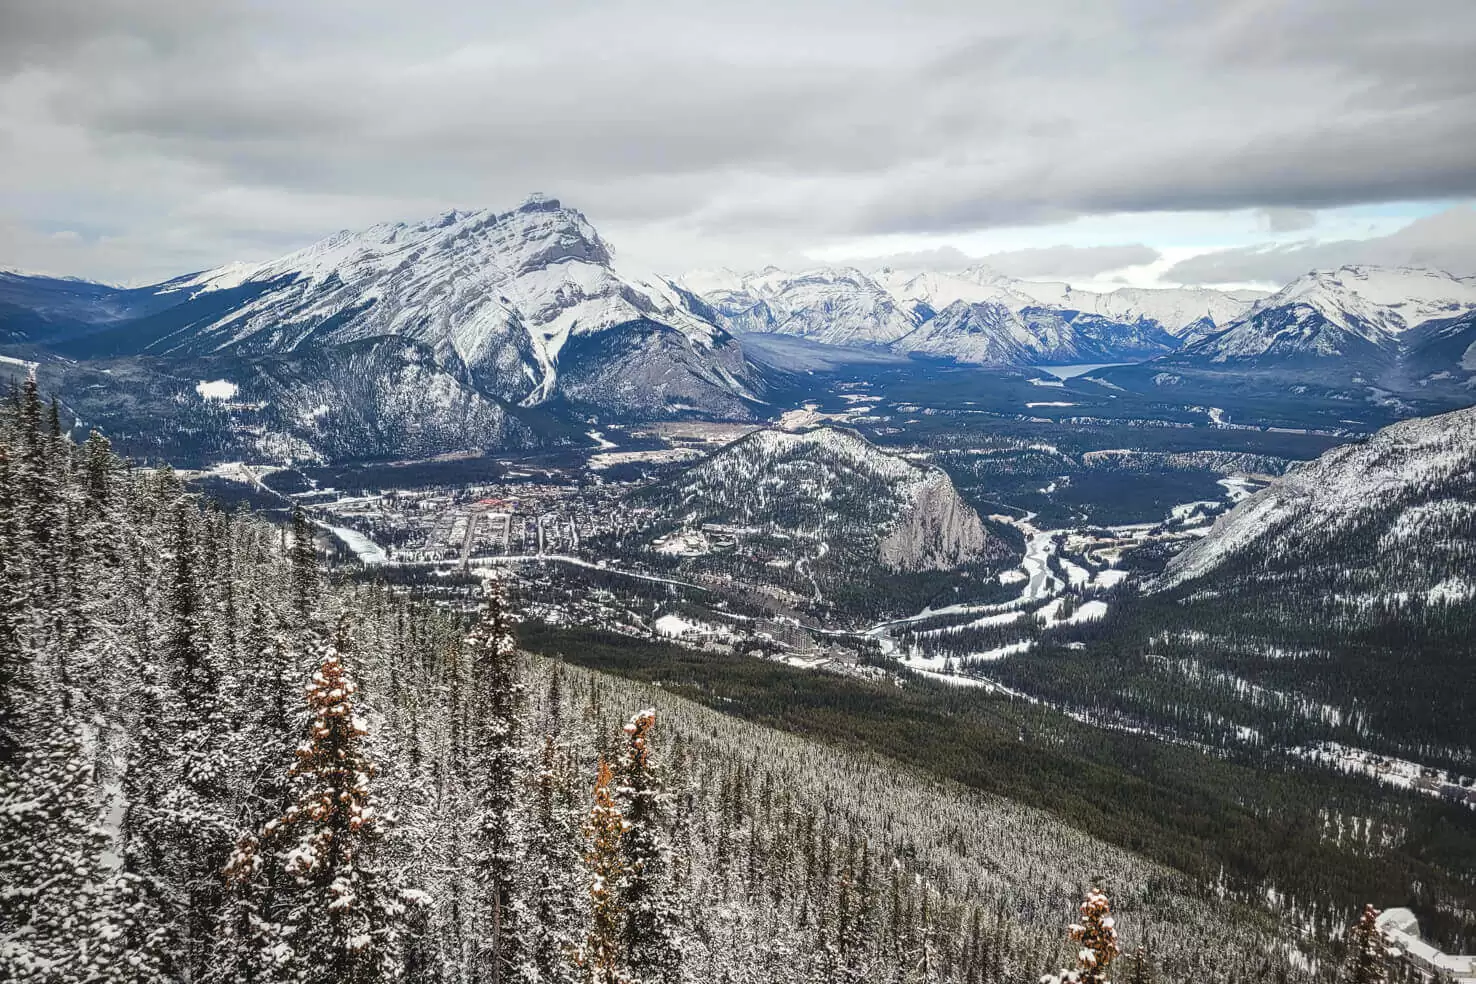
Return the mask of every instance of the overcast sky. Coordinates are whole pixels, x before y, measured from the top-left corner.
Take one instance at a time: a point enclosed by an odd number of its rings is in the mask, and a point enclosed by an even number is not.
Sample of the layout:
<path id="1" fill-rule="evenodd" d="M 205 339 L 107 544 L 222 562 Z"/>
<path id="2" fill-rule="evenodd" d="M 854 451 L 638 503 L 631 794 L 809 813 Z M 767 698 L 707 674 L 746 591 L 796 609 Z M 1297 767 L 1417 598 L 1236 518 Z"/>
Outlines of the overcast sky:
<path id="1" fill-rule="evenodd" d="M 1474 0 L 1018 0 L 561 2 L 89 0 L 0 0 L 0 267 L 141 283 L 238 259 L 267 259 L 339 229 L 426 216 L 449 207 L 510 207 L 537 190 L 584 210 L 628 262 L 673 273 L 694 266 L 844 262 L 951 267 L 983 257 L 1007 273 L 1088 284 L 1277 282 L 1313 267 L 1351 262 L 1418 263 L 1476 275 L 1476 82 L 1469 50 L 1476 22 Z"/>

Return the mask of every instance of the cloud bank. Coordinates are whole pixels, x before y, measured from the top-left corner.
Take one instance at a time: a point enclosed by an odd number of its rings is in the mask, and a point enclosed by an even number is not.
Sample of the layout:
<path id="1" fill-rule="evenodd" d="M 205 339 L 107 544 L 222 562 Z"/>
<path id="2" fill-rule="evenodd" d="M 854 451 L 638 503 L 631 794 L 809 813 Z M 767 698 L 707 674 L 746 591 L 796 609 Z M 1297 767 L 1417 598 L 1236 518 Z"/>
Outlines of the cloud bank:
<path id="1" fill-rule="evenodd" d="M 1476 80 L 1466 51 L 1476 31 L 1476 3 L 1441 0 L 1406 6 L 1370 0 L 1233 0 L 1221 3 L 927 0 L 903 6 L 871 0 L 716 0 L 706 3 L 556 0 L 538 5 L 382 0 L 201 4 L 192 0 L 61 0 L 7 6 L 0 53 L 0 265 L 139 280 L 240 258 L 263 257 L 341 228 L 425 215 L 450 206 L 509 206 L 538 189 L 580 206 L 617 244 L 667 268 L 714 261 L 748 266 L 775 255 L 887 234 L 942 236 L 971 230 L 1064 223 L 1085 215 L 1260 209 L 1271 232 L 1304 228 L 1310 210 L 1377 202 L 1455 200 L 1476 196 Z"/>

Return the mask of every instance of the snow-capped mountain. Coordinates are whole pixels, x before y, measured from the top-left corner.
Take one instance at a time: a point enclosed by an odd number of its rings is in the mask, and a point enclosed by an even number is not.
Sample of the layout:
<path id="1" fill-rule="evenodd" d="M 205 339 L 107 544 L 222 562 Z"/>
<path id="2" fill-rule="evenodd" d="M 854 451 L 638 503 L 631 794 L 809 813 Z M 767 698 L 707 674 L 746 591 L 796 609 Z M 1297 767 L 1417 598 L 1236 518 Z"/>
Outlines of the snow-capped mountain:
<path id="1" fill-rule="evenodd" d="M 1218 520 L 1210 533 L 1173 560 L 1155 587 L 1163 591 L 1193 582 L 1217 588 L 1296 581 L 1305 590 L 1330 592 L 1353 609 L 1370 599 L 1395 597 L 1458 602 L 1476 598 L 1476 407 L 1436 416 L 1409 420 L 1384 428 L 1365 443 L 1338 447 L 1286 474 Z"/>
<path id="2" fill-rule="evenodd" d="M 1402 368 L 1407 379 L 1415 386 L 1429 386 L 1443 383 L 1476 393 L 1476 308 L 1460 317 L 1428 321 L 1405 333 L 1401 339 L 1404 350 Z"/>
<path id="3" fill-rule="evenodd" d="M 1176 342 L 1154 322 L 1118 323 L 1094 314 L 1030 306 L 1016 312 L 997 302 L 969 302 L 957 300 L 890 346 L 895 351 L 950 359 L 956 362 L 975 365 L 1020 366 L 1103 362 L 1124 359 L 1146 359 L 1175 350 Z"/>
<path id="4" fill-rule="evenodd" d="M 1003 542 L 988 532 L 977 513 L 960 498 L 947 474 L 881 450 L 851 430 L 824 427 L 807 431 L 761 430 L 746 436 L 670 480 L 638 494 L 642 503 L 658 505 L 663 516 L 681 528 L 696 530 L 713 523 L 738 532 L 746 545 L 741 555 L 756 559 L 760 580 L 794 582 L 803 596 L 829 597 L 835 591 L 850 590 L 884 574 L 950 569 L 977 560 L 1001 557 L 1007 552 Z M 700 566 L 706 559 L 697 555 L 688 562 Z"/>
<path id="5" fill-rule="evenodd" d="M 718 313 L 726 326 L 736 332 L 757 332 L 786 334 L 836 346 L 884 347 L 910 332 L 917 324 L 916 318 L 876 281 L 855 269 L 818 269 L 790 274 L 772 267 L 752 275 L 724 278 L 696 275 L 683 283 L 707 286 L 702 298 Z"/>
<path id="6" fill-rule="evenodd" d="M 998 302 L 956 300 L 893 344 L 893 349 L 935 357 L 948 358 L 966 364 L 1014 366 L 1030 364 L 1046 345 L 1046 339 L 1036 336 L 1017 313 Z"/>
<path id="7" fill-rule="evenodd" d="M 1084 313 L 1122 324 L 1152 321 L 1166 332 L 1179 337 L 1207 320 L 1223 326 L 1246 312 L 1247 308 L 1265 294 L 1254 291 L 1222 291 L 1209 288 L 1142 288 L 1124 287 L 1105 293 L 1076 289 L 1063 282 L 1042 282 L 1013 279 L 981 265 L 956 273 L 933 273 L 911 274 L 887 271 L 877 278 L 902 300 L 940 310 L 958 300 L 974 302 L 989 301 L 999 303 L 1017 312 L 1032 307 Z"/>
<path id="8" fill-rule="evenodd" d="M 651 362 L 622 366 L 635 384 L 643 374 L 653 383 L 674 371 L 685 378 L 674 399 L 685 400 L 704 387 L 715 402 L 728 409 L 753 396 L 741 353 L 722 329 L 692 311 L 678 290 L 660 279 L 628 276 L 616 269 L 612 251 L 581 213 L 537 195 L 513 211 L 451 211 L 422 222 L 379 225 L 358 233 L 343 232 L 276 260 L 253 266 L 233 265 L 162 285 L 157 292 L 177 295 L 198 307 L 222 292 L 243 292 L 242 302 L 149 339 L 146 351 L 164 354 L 283 353 L 393 335 L 428 345 L 442 365 L 465 369 L 490 395 L 531 406 L 558 395 L 563 371 L 586 376 L 591 368 L 568 354 L 597 355 L 601 346 L 571 344 L 610 332 L 641 337 L 618 348 L 646 355 Z"/>
<path id="9" fill-rule="evenodd" d="M 984 267 L 973 267 L 960 272 L 929 272 L 917 273 L 887 269 L 879 272 L 876 279 L 894 295 L 916 311 L 940 311 L 960 301 L 968 303 L 995 303 L 1015 312 L 1041 302 L 1023 289 L 1024 284 Z"/>
<path id="10" fill-rule="evenodd" d="M 1256 303 L 1222 332 L 1202 338 L 1182 351 L 1185 361 L 1219 364 L 1251 361 L 1264 364 L 1350 359 L 1388 365 L 1398 356 L 1406 333 L 1432 320 L 1454 318 L 1476 308 L 1476 279 L 1463 279 L 1427 269 L 1348 266 L 1336 270 L 1311 272 Z"/>
<path id="11" fill-rule="evenodd" d="M 186 401 L 194 379 L 223 379 L 238 388 L 240 404 L 273 419 L 242 424 L 335 457 L 323 420 L 362 420 L 364 428 L 340 428 L 335 434 L 352 433 L 357 455 L 484 448 L 526 432 L 515 420 L 520 408 L 547 406 L 637 419 L 689 414 L 748 419 L 763 384 L 757 371 L 704 303 L 664 279 L 631 274 L 618 267 L 611 249 L 581 213 L 537 195 L 512 211 L 450 211 L 421 222 L 384 224 L 359 232 L 342 232 L 265 264 L 234 264 L 135 291 L 20 276 L 0 281 L 0 336 L 89 364 L 108 359 L 139 359 L 163 373 L 147 378 L 145 395 L 153 396 L 172 376 Z M 380 383 L 372 394 L 341 375 L 371 356 Z M 88 406 L 106 424 L 114 400 L 63 391 L 64 399 Z"/>
<path id="12" fill-rule="evenodd" d="M 1256 291 L 1225 291 L 1196 287 L 1162 288 L 1142 288 L 1124 287 L 1101 293 L 1076 289 L 1065 283 L 1041 282 L 1019 282 L 1018 289 L 1031 295 L 1039 304 L 1065 310 L 1073 310 L 1124 323 L 1152 321 L 1174 337 L 1181 337 L 1208 321 L 1216 325 L 1225 325 L 1244 314 L 1248 307 L 1265 295 Z"/>
<path id="13" fill-rule="evenodd" d="M 1179 334 L 1210 331 L 1243 312 L 1255 295 L 1236 295 L 1205 289 L 1142 290 L 1127 288 L 1107 294 L 1078 291 L 1061 283 L 1035 283 L 1013 279 L 981 266 L 955 273 L 881 271 L 873 277 L 853 269 L 819 269 L 796 275 L 772 268 L 747 276 L 727 271 L 697 271 L 680 281 L 714 308 L 723 324 L 735 333 L 779 333 L 840 346 L 880 348 L 980 365 L 1005 366 L 1079 362 L 1144 360 L 1176 350 Z"/>

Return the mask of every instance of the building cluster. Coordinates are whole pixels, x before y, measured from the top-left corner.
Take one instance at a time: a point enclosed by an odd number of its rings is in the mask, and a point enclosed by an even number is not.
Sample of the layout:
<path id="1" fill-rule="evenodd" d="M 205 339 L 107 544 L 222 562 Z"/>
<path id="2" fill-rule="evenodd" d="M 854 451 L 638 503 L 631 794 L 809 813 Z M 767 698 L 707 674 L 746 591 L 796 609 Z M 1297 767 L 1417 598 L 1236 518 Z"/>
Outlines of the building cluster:
<path id="1" fill-rule="evenodd" d="M 1476 955 L 1454 955 L 1445 953 L 1422 938 L 1416 916 L 1408 908 L 1392 908 L 1381 913 L 1377 919 L 1377 925 L 1398 954 L 1398 958 L 1424 979 L 1440 981 L 1452 981 L 1456 984 L 1476 984 Z"/>

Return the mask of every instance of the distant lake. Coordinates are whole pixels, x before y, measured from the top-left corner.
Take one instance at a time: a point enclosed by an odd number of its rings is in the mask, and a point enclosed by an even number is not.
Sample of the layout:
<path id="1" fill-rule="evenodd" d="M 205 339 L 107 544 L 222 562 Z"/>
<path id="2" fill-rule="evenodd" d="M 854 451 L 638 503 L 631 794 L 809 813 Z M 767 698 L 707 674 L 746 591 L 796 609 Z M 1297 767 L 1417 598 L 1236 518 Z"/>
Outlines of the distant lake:
<path id="1" fill-rule="evenodd" d="M 1108 363 L 1104 364 L 1082 364 L 1051 366 L 1038 366 L 1033 367 L 1042 370 L 1063 380 L 1082 375 L 1099 369 L 1123 365 L 1131 365 L 1137 363 Z"/>

